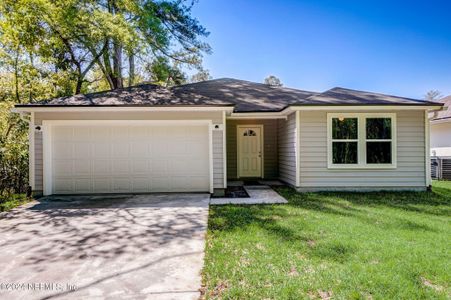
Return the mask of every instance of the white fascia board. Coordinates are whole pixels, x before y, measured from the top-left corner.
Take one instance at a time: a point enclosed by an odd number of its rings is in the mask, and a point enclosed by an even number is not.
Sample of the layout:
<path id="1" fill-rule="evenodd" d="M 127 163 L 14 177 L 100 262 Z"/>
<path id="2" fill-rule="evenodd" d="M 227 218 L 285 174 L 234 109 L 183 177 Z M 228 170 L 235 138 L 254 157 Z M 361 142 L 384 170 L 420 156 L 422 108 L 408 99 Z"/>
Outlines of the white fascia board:
<path id="1" fill-rule="evenodd" d="M 275 112 L 273 113 L 232 113 L 229 117 L 228 115 L 227 119 L 232 120 L 237 120 L 256 119 L 286 119 L 287 117 L 286 115 L 282 114 L 279 112 Z"/>
<path id="2" fill-rule="evenodd" d="M 138 106 L 134 107 L 126 106 L 104 107 L 100 106 L 80 107 L 76 107 L 72 106 L 68 107 L 60 106 L 57 107 L 53 106 L 44 106 L 40 107 L 34 106 L 28 107 L 14 107 L 11 111 L 16 113 L 27 112 L 85 112 L 89 111 L 96 112 L 121 112 L 128 111 L 126 112 L 135 111 L 140 112 L 144 111 L 149 112 L 155 111 L 156 112 L 172 112 L 215 112 L 220 111 L 233 112 L 233 106 L 223 106 L 207 107 L 203 106 L 185 107 L 176 106 L 170 107 L 140 107 Z"/>
<path id="3" fill-rule="evenodd" d="M 435 120 L 430 120 L 430 123 L 433 124 L 449 123 L 451 122 L 451 117 L 449 118 L 447 118 Z"/>
<path id="4" fill-rule="evenodd" d="M 229 119 L 286 119 L 288 115 L 294 112 L 299 111 L 356 111 L 354 112 L 363 111 L 371 111 L 378 112 L 412 110 L 424 110 L 431 111 L 440 110 L 443 108 L 440 106 L 408 105 L 370 105 L 372 106 L 364 105 L 341 106 L 333 105 L 326 106 L 290 106 L 279 112 L 272 112 L 232 113 L 226 118 Z"/>
<path id="5" fill-rule="evenodd" d="M 326 106 L 291 106 L 283 110 L 284 113 L 286 110 L 297 111 L 299 110 L 304 111 L 341 111 L 345 110 L 350 111 L 390 111 L 397 110 L 395 111 L 410 110 L 426 110 L 430 111 L 441 110 L 442 106 L 413 105 L 370 105 L 372 106 L 364 105 L 341 106 L 334 105 Z"/>

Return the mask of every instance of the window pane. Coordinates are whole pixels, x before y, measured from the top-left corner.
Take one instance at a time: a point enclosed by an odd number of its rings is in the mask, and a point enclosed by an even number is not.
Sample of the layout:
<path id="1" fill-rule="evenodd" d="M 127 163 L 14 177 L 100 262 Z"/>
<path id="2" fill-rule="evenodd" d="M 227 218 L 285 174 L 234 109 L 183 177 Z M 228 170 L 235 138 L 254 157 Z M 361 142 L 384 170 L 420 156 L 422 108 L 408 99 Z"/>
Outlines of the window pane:
<path id="1" fill-rule="evenodd" d="M 358 123 L 357 118 L 333 118 L 332 121 L 332 138 L 335 139 L 357 139 L 358 137 L 357 130 L 358 132 Z"/>
<path id="2" fill-rule="evenodd" d="M 357 159 L 357 142 L 333 142 L 332 145 L 332 158 L 333 164 L 357 164 L 358 160 Z"/>
<path id="3" fill-rule="evenodd" d="M 366 133 L 367 139 L 391 139 L 391 119 L 389 118 L 367 118 L 366 121 Z"/>
<path id="4" fill-rule="evenodd" d="M 367 142 L 366 146 L 367 148 L 367 164 L 392 164 L 391 142 Z"/>

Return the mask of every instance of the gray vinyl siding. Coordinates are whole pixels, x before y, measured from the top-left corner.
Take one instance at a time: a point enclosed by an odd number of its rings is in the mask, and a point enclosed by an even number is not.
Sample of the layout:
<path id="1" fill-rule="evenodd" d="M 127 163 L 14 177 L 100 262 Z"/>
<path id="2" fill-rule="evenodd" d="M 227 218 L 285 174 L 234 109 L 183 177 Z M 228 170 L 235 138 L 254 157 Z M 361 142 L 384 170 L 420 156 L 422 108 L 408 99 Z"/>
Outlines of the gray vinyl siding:
<path id="1" fill-rule="evenodd" d="M 296 186 L 296 113 L 291 113 L 287 118 L 287 120 L 278 120 L 279 142 L 278 146 L 279 158 L 279 179 L 293 186 Z"/>
<path id="2" fill-rule="evenodd" d="M 82 113 L 78 112 L 58 112 L 52 113 L 46 112 L 44 113 L 35 113 L 35 125 L 42 125 L 42 120 L 197 120 L 201 119 L 212 120 L 213 124 L 223 124 L 223 118 L 222 112 L 86 112 Z M 214 188 L 224 188 L 223 163 L 223 130 L 214 130 L 212 134 L 213 146 L 213 184 Z M 42 133 L 35 133 L 35 191 L 42 192 L 43 188 L 43 154 Z"/>
<path id="3" fill-rule="evenodd" d="M 254 120 L 227 120 L 226 138 L 227 137 L 226 143 L 227 145 L 227 175 L 228 179 L 238 179 L 237 160 L 237 125 L 263 125 L 263 157 L 264 179 L 274 179 L 278 178 L 278 135 L 277 120 L 252 119 Z"/>
<path id="4" fill-rule="evenodd" d="M 393 169 L 353 169 L 344 170 L 328 169 L 327 164 L 327 112 L 313 111 L 301 111 L 300 116 L 300 182 L 301 190 L 342 189 L 350 189 L 355 188 L 360 190 L 377 189 L 398 189 L 425 188 L 425 140 L 424 111 L 399 111 L 395 112 L 397 116 L 397 167 Z"/>

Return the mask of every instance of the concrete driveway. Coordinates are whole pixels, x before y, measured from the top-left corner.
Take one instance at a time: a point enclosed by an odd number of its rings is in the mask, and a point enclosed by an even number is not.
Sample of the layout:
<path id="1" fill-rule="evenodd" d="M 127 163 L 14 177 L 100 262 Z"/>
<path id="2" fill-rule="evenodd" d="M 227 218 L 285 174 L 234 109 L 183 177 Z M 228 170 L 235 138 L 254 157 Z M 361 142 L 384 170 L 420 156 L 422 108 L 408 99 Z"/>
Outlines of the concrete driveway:
<path id="1" fill-rule="evenodd" d="M 200 275 L 203 264 L 204 240 L 207 225 L 209 194 L 163 194 L 159 195 L 133 195 L 58 197 L 41 201 L 13 211 L 0 218 L 0 299 L 102 299 L 106 298 L 133 299 L 196 299 L 200 295 L 198 290 L 201 286 L 201 279 Z"/>

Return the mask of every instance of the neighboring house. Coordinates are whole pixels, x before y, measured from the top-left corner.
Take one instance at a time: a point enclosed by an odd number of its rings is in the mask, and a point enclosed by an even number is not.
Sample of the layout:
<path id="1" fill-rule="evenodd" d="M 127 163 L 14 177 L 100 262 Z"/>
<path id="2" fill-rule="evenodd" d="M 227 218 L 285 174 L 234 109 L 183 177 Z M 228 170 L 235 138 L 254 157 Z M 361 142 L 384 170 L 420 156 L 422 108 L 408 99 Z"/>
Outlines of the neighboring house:
<path id="1" fill-rule="evenodd" d="M 451 157 L 451 95 L 439 100 L 439 103 L 443 104 L 448 109 L 441 111 L 435 112 L 430 114 L 430 127 L 431 133 L 430 137 L 431 141 L 431 155 L 441 157 Z"/>
<path id="2" fill-rule="evenodd" d="M 228 180 L 245 179 L 278 179 L 302 191 L 339 190 L 425 190 L 430 184 L 429 133 L 428 112 L 442 108 L 441 104 L 406 98 L 334 87 L 323 94 L 232 79 L 218 79 L 168 88 L 148 84 L 110 91 L 54 99 L 37 103 L 18 105 L 14 109 L 30 121 L 30 182 L 34 193 L 53 194 L 103 193 L 194 192 L 223 192 Z"/>

